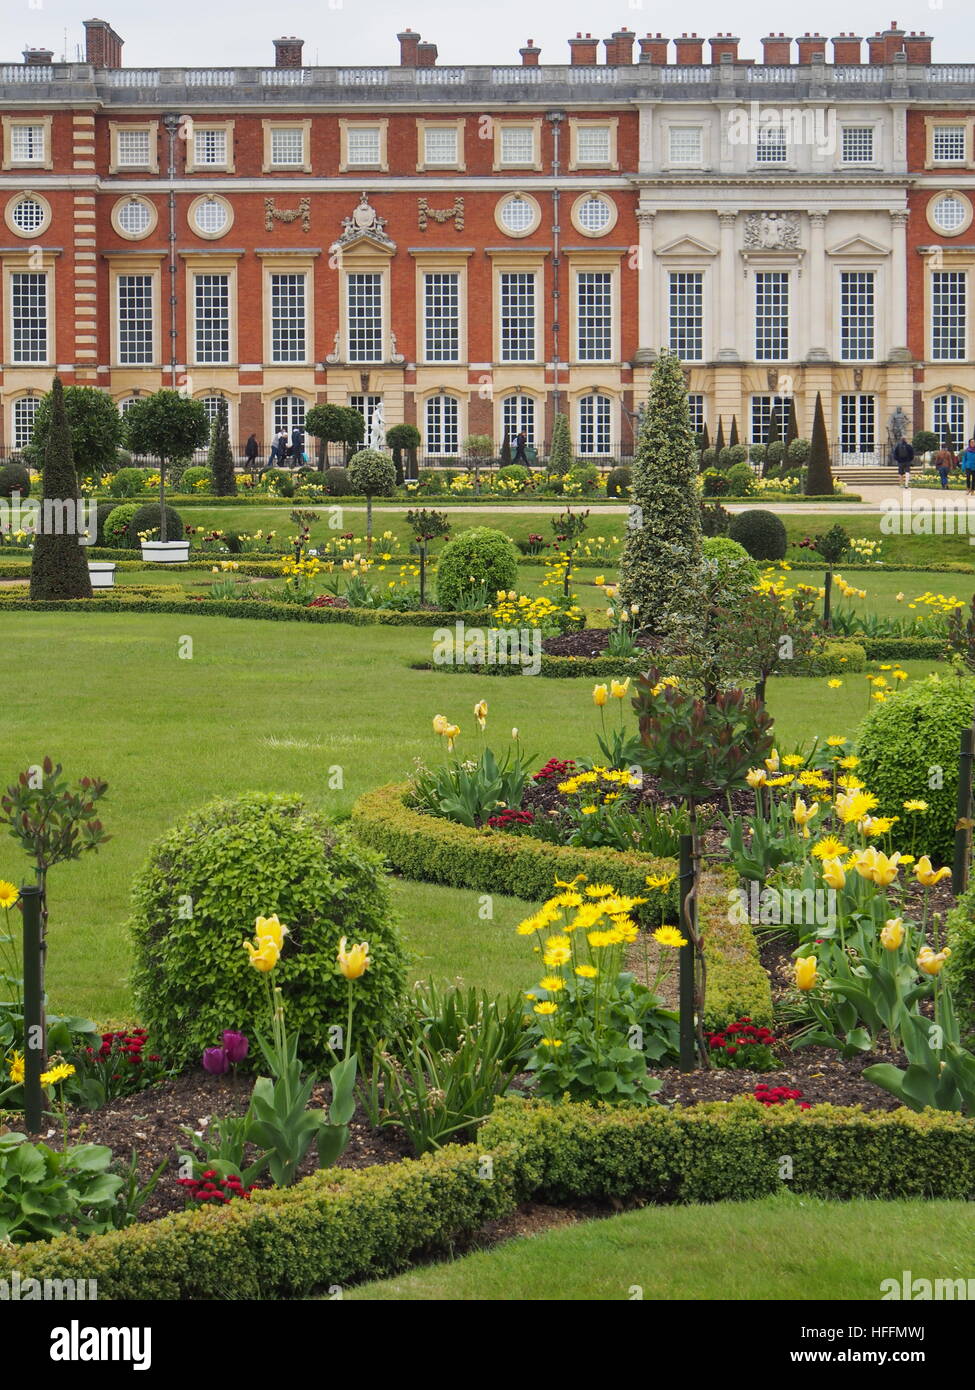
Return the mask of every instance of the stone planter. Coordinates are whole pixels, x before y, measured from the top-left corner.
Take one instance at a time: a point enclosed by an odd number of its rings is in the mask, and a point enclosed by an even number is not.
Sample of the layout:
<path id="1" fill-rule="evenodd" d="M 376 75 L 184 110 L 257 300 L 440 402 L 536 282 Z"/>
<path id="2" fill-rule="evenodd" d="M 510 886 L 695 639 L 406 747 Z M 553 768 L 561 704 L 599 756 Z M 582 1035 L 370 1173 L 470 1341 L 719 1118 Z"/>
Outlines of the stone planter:
<path id="1" fill-rule="evenodd" d="M 114 587 L 114 578 L 116 566 L 114 562 L 89 562 L 88 567 L 91 586 L 93 590 L 109 589 Z"/>
<path id="2" fill-rule="evenodd" d="M 163 542 L 157 541 L 144 541 L 141 545 L 142 560 L 152 563 L 167 563 L 172 564 L 187 563 L 189 559 L 189 539 Z"/>

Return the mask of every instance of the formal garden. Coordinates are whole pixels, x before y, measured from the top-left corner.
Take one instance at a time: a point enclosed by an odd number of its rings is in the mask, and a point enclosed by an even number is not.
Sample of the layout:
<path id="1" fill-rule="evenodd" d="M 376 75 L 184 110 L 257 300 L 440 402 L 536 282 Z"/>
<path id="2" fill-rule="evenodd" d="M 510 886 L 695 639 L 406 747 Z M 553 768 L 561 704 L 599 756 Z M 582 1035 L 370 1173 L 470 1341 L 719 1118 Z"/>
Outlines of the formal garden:
<path id="1" fill-rule="evenodd" d="M 816 434 L 807 445 L 790 429 L 772 461 L 733 440 L 694 438 L 679 362 L 660 356 L 632 465 L 592 479 L 561 437 L 556 462 L 523 477 L 504 461 L 425 480 L 408 434 L 368 445 L 348 418 L 309 419 L 311 437 L 349 446 L 343 467 L 235 471 L 225 420 L 170 392 L 143 399 L 121 420 L 105 396 L 55 384 L 40 408 L 31 456 L 1 469 L 0 609 L 6 635 L 5 739 L 0 789 L 0 1275 L 94 1278 L 107 1299 L 539 1299 L 700 1298 L 735 1298 L 876 1299 L 886 1274 L 963 1267 L 975 1184 L 975 884 L 970 885 L 975 694 L 975 564 L 967 537 L 891 527 L 877 513 L 845 512 Z M 783 497 L 828 498 L 820 513 L 789 511 Z M 49 525 L 69 502 L 79 525 Z"/>

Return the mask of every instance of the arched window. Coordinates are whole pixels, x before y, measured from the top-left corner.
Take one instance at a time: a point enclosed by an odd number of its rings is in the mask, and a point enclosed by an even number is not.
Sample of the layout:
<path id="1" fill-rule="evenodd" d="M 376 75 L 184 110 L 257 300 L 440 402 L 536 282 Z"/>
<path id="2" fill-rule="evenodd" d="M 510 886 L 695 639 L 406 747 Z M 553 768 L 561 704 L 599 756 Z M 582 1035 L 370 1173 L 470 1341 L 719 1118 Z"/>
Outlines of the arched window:
<path id="1" fill-rule="evenodd" d="M 611 453 L 611 399 L 596 392 L 581 398 L 579 405 L 578 447 L 580 456 L 605 456 Z"/>
<path id="2" fill-rule="evenodd" d="M 139 398 L 134 396 L 125 399 L 117 403 L 120 414 L 124 418 L 127 414 L 136 404 Z"/>
<path id="3" fill-rule="evenodd" d="M 297 427 L 304 429 L 306 404 L 303 398 L 295 395 L 284 395 L 275 399 L 273 403 L 273 431 L 275 435 L 283 430 L 290 436 L 293 429 Z"/>
<path id="4" fill-rule="evenodd" d="M 956 449 L 960 449 L 967 443 L 966 416 L 966 403 L 962 396 L 955 394 L 945 394 L 933 398 L 933 416 L 932 429 L 943 445 L 950 435 Z"/>
<path id="5" fill-rule="evenodd" d="M 429 455 L 452 456 L 459 453 L 459 405 L 456 397 L 441 394 L 428 399 L 426 405 L 426 429 L 425 450 Z"/>
<path id="6" fill-rule="evenodd" d="M 18 449 L 24 448 L 31 442 L 37 413 L 41 397 L 28 397 L 24 396 L 15 400 L 13 404 L 13 446 Z"/>
<path id="7" fill-rule="evenodd" d="M 528 445 L 535 445 L 535 398 L 522 394 L 505 396 L 502 403 L 502 425 L 512 441 L 523 431 Z"/>

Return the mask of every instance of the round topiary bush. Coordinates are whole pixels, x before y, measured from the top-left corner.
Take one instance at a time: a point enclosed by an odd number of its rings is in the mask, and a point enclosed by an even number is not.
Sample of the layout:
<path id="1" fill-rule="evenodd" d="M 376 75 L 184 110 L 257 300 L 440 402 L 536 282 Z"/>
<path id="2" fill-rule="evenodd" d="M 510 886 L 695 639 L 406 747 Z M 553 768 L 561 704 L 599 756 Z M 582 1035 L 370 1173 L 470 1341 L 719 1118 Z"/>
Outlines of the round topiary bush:
<path id="1" fill-rule="evenodd" d="M 120 510 L 119 505 L 113 501 L 98 503 L 96 508 L 97 528 L 95 545 L 100 546 L 110 546 L 116 543 L 106 539 L 105 529 L 108 519 L 114 511 Z M 121 533 L 123 537 L 127 528 L 127 521 L 125 527 Z"/>
<path id="2" fill-rule="evenodd" d="M 766 458 L 768 465 L 777 466 L 782 462 L 785 452 L 785 445 L 783 440 L 779 439 L 774 439 L 766 446 Z"/>
<path id="3" fill-rule="evenodd" d="M 153 847 L 133 886 L 134 990 L 140 1017 L 152 1035 L 154 1048 L 173 1062 L 193 1062 L 228 1029 L 240 1029 L 253 1039 L 256 1028 L 268 1032 L 267 980 L 250 963 L 242 941 L 252 937 L 256 917 L 276 914 L 289 930 L 269 983 L 282 989 L 288 1029 L 298 1034 L 298 1054 L 306 1064 L 328 1061 L 328 1028 L 346 1023 L 348 985 L 336 966 L 339 941 L 368 942 L 372 965 L 355 985 L 354 1046 L 387 1034 L 396 1017 L 405 984 L 406 958 L 392 915 L 389 893 L 379 854 L 357 843 L 346 826 L 335 824 L 296 796 L 253 793 L 200 806 L 182 817 Z"/>
<path id="4" fill-rule="evenodd" d="M 606 485 L 606 497 L 629 497 L 632 484 L 632 468 L 628 466 L 619 466 L 611 470 L 607 476 Z"/>
<path id="5" fill-rule="evenodd" d="M 340 467 L 333 467 L 325 470 L 321 475 L 324 489 L 329 496 L 352 496 L 352 490 L 347 469 Z"/>
<path id="6" fill-rule="evenodd" d="M 390 496 L 396 485 L 395 467 L 390 457 L 378 450 L 366 448 L 359 451 L 349 460 L 347 472 L 350 485 L 355 495 L 376 496 Z"/>
<path id="7" fill-rule="evenodd" d="M 198 492 L 213 492 L 214 482 L 212 471 L 207 467 L 193 466 L 186 469 L 183 473 L 180 484 L 180 490 L 187 493 Z"/>
<path id="8" fill-rule="evenodd" d="M 934 676 L 905 686 L 895 696 L 874 706 L 859 729 L 856 751 L 861 760 L 857 775 L 880 802 L 878 814 L 900 816 L 893 830 L 894 847 L 906 852 L 912 849 L 916 824 L 916 855 L 927 853 L 936 861 L 951 863 L 957 806 L 960 731 L 971 722 L 975 687 L 975 680 Z M 906 812 L 903 802 L 916 799 L 929 803 L 925 813 Z"/>
<path id="9" fill-rule="evenodd" d="M 726 602 L 754 587 L 759 577 L 759 567 L 742 545 L 726 536 L 711 536 L 702 541 L 702 555 L 712 572 L 709 586 L 719 602 Z"/>
<path id="10" fill-rule="evenodd" d="M 123 467 L 113 475 L 108 486 L 108 492 L 112 497 L 123 498 L 140 496 L 146 491 L 147 470 L 133 467 Z"/>
<path id="11" fill-rule="evenodd" d="M 732 464 L 727 471 L 726 476 L 729 486 L 730 496 L 747 496 L 754 492 L 756 479 L 750 463 L 740 461 Z"/>
<path id="12" fill-rule="evenodd" d="M 713 468 L 717 465 L 718 459 L 718 450 L 713 446 L 709 446 L 701 451 L 700 460 L 700 465 L 701 469 L 706 469 Z"/>
<path id="13" fill-rule="evenodd" d="M 103 523 L 99 515 L 99 542 L 110 548 L 128 548 L 128 535 L 130 523 L 139 509 L 139 503 L 122 503 L 111 508 Z"/>
<path id="14" fill-rule="evenodd" d="M 137 549 L 141 546 L 140 533 L 154 531 L 159 532 L 161 528 L 161 515 L 159 502 L 140 505 L 135 511 L 130 521 L 125 544 L 128 548 Z M 186 533 L 183 521 L 179 513 L 166 505 L 167 541 L 185 540 Z M 150 538 L 156 541 L 160 538 L 158 534 Z"/>
<path id="15" fill-rule="evenodd" d="M 462 532 L 444 545 L 437 574 L 439 604 L 447 610 L 458 610 L 468 601 L 473 590 L 483 587 L 487 602 L 493 602 L 497 591 L 513 589 L 517 580 L 517 554 L 510 540 L 503 532 L 483 527 L 475 527 Z"/>
<path id="16" fill-rule="evenodd" d="M 12 462 L 0 467 L 0 497 L 9 498 L 15 493 L 19 494 L 21 498 L 26 498 L 30 495 L 31 485 L 30 473 L 27 467 L 21 464 Z"/>
<path id="17" fill-rule="evenodd" d="M 531 479 L 531 469 L 521 464 L 509 464 L 499 468 L 495 475 L 495 479 L 500 482 L 514 483 L 520 487 L 527 485 Z"/>
<path id="18" fill-rule="evenodd" d="M 754 509 L 737 514 L 731 521 L 728 533 L 731 538 L 741 544 L 752 558 L 758 560 L 779 560 L 785 557 L 787 550 L 787 531 L 781 519 L 773 513 L 763 509 Z"/>

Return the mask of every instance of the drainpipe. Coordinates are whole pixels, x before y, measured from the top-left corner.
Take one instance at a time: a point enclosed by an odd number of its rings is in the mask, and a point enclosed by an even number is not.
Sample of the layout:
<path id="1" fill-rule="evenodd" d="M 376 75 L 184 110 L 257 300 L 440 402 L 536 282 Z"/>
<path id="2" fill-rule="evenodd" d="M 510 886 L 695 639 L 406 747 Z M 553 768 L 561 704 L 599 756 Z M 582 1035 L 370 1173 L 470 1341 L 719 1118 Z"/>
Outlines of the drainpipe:
<path id="1" fill-rule="evenodd" d="M 561 300 L 560 278 L 561 268 L 560 246 L 561 242 L 560 213 L 561 195 L 557 183 L 561 171 L 560 150 L 561 123 L 566 119 L 564 113 L 559 111 L 549 111 L 546 116 L 552 128 L 553 147 L 551 172 L 556 184 L 552 191 L 553 277 L 552 297 L 553 301 L 552 350 L 553 370 L 553 416 L 561 411 L 560 369 L 560 322 Z"/>

